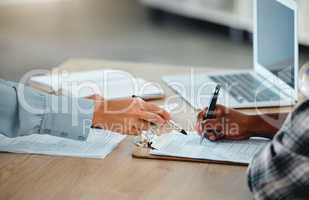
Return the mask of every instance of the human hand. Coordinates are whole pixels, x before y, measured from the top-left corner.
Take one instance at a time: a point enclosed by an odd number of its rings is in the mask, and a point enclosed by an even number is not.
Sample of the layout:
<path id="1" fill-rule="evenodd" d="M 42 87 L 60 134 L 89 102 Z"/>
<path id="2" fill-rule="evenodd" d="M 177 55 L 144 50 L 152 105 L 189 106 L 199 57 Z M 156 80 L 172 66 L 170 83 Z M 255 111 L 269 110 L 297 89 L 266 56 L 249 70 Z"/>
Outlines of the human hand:
<path id="1" fill-rule="evenodd" d="M 205 134 L 208 139 L 212 141 L 220 140 L 221 139 L 242 140 L 250 138 L 252 135 L 249 130 L 250 122 L 250 117 L 244 114 L 233 109 L 227 108 L 221 105 L 217 105 L 216 108 L 213 119 L 209 119 L 204 122 L 203 117 L 206 111 L 201 111 L 198 115 L 196 126 L 196 130 L 200 135 Z"/>
<path id="2" fill-rule="evenodd" d="M 148 130 L 151 124 L 162 126 L 171 118 L 169 113 L 154 104 L 146 102 L 139 98 L 133 98 L 114 100 L 104 100 L 97 97 L 93 98 L 96 102 L 95 112 L 93 119 L 93 126 L 97 128 L 101 128 L 125 134 L 132 135 L 139 135 L 143 130 Z"/>

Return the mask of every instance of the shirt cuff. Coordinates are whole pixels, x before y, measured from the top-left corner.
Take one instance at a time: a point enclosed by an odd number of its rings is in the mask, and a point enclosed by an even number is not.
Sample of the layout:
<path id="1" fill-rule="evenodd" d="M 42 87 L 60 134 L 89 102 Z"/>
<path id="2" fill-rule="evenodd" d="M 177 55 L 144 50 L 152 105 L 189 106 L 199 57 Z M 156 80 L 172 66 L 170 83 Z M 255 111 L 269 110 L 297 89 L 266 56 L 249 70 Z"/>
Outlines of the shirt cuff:
<path id="1" fill-rule="evenodd" d="M 43 134 L 47 134 L 55 136 L 84 141 L 87 140 L 92 124 L 93 115 L 95 106 L 95 102 L 91 100 L 85 99 L 70 98 L 63 96 L 59 97 L 55 96 L 50 96 L 46 101 L 49 111 L 44 114 L 43 117 L 40 133 Z"/>

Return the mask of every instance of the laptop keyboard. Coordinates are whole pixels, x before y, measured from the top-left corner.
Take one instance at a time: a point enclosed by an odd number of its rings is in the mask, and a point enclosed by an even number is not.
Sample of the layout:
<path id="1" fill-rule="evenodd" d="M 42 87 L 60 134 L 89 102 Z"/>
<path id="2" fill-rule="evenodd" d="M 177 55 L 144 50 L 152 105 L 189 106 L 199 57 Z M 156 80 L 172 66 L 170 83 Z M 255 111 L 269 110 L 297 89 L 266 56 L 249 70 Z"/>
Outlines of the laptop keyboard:
<path id="1" fill-rule="evenodd" d="M 276 101 L 280 100 L 280 96 L 264 85 L 261 81 L 257 79 L 249 73 L 245 73 L 241 74 L 236 74 L 216 76 L 210 76 L 210 79 L 215 82 L 221 85 L 228 91 L 231 96 L 235 98 L 238 102 L 242 103 L 243 102 L 255 102 L 272 101 Z"/>

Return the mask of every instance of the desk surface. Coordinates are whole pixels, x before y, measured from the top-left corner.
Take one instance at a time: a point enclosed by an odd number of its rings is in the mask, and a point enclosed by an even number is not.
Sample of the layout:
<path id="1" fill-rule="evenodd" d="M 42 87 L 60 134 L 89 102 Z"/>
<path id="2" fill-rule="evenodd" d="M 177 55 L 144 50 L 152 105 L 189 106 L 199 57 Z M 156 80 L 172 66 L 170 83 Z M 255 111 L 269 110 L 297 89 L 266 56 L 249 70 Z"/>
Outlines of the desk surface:
<path id="1" fill-rule="evenodd" d="M 88 199 L 94 200 L 109 199 L 169 199 L 185 200 L 189 199 L 218 200 L 226 199 L 245 200 L 251 199 L 250 193 L 247 188 L 246 175 L 246 167 L 196 163 L 152 160 L 134 159 L 131 155 L 133 148 L 133 137 L 127 137 L 116 150 L 111 153 L 106 159 L 102 160 L 61 157 L 30 155 L 21 155 L 0 153 L 0 199 L 7 200 L 65 200 Z M 161 82 L 160 76 L 170 74 L 180 74 L 193 72 L 197 73 L 214 71 L 214 69 L 165 66 L 160 65 L 83 60 L 71 60 L 63 64 L 60 68 L 72 71 L 81 70 L 88 70 L 102 68 L 109 68 L 125 70 L 135 75 L 152 81 L 156 81 L 162 84 L 167 95 L 175 94 Z M 186 104 L 186 112 L 173 116 L 176 121 L 185 127 L 192 126 L 196 112 Z M 268 112 L 276 111 L 276 109 L 262 110 Z M 289 107 L 281 110 L 288 111 Z M 248 109 L 244 112 L 253 112 Z M 162 100 L 156 102 L 162 104 Z"/>

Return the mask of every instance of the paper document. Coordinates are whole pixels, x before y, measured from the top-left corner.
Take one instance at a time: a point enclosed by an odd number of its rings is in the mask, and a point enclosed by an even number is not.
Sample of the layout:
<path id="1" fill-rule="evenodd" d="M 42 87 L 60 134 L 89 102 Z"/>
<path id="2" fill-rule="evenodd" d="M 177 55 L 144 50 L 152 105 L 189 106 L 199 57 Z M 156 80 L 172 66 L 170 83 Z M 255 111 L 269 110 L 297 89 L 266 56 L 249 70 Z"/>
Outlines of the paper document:
<path id="1" fill-rule="evenodd" d="M 122 98 L 126 97 L 130 97 L 133 95 L 140 96 L 146 99 L 158 98 L 164 96 L 164 92 L 161 87 L 157 83 L 148 82 L 140 78 L 136 78 L 129 73 L 124 71 L 116 70 L 95 70 L 93 71 L 78 72 L 66 73 L 57 73 L 50 75 L 39 76 L 35 76 L 31 78 L 32 83 L 47 87 L 57 95 L 68 95 L 76 97 L 85 97 L 90 96 L 95 94 L 103 96 L 108 99 Z"/>
<path id="2" fill-rule="evenodd" d="M 260 139 L 253 139 L 242 141 L 224 141 L 212 142 L 208 140 L 204 140 L 202 144 L 200 142 L 200 137 L 197 133 L 192 133 L 187 136 L 181 134 L 176 132 L 171 132 L 173 133 L 163 135 L 155 139 L 152 146 L 157 149 L 150 152 L 154 155 L 164 156 L 168 156 L 188 158 L 197 159 L 202 159 L 214 161 L 232 162 L 233 163 L 248 164 L 257 152 L 266 146 L 269 142 L 268 140 Z"/>
<path id="3" fill-rule="evenodd" d="M 79 141 L 68 139 L 47 135 L 41 135 L 35 134 L 33 135 L 15 138 L 8 138 L 0 134 L 0 151 L 3 152 L 22 153 L 64 156 L 82 157 L 89 158 L 100 158 L 102 159 L 108 155 L 126 136 L 102 130 L 92 129 L 87 140 L 88 141 Z"/>

